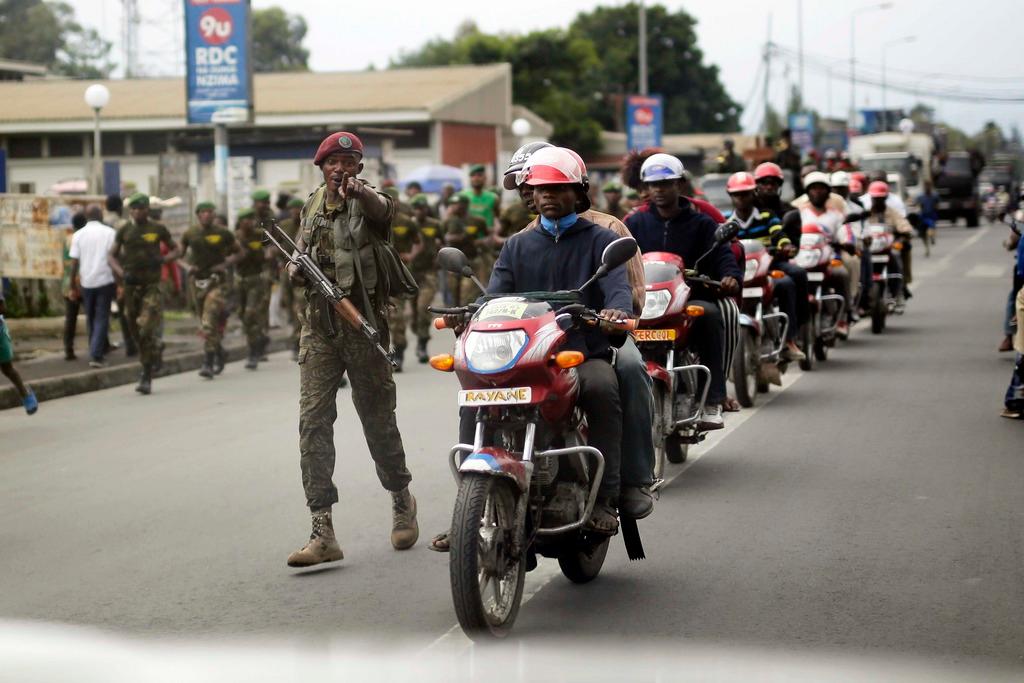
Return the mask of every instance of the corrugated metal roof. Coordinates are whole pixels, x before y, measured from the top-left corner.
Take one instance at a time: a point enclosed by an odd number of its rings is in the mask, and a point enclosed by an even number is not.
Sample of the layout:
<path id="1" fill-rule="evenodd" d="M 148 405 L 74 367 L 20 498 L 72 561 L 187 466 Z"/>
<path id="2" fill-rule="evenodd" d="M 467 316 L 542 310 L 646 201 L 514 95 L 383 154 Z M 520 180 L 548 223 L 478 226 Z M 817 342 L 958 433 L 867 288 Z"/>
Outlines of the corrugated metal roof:
<path id="1" fill-rule="evenodd" d="M 418 110 L 432 113 L 494 81 L 511 76 L 508 64 L 352 72 L 314 72 L 258 74 L 254 76 L 256 115 L 274 115 Z M 83 100 L 85 89 L 92 81 L 66 80 L 43 80 L 26 82 L 0 82 L 0 123 L 40 123 L 91 120 L 93 114 Z M 103 111 L 103 121 L 143 119 L 184 119 L 186 98 L 184 77 L 101 81 L 110 89 L 110 103 Z"/>

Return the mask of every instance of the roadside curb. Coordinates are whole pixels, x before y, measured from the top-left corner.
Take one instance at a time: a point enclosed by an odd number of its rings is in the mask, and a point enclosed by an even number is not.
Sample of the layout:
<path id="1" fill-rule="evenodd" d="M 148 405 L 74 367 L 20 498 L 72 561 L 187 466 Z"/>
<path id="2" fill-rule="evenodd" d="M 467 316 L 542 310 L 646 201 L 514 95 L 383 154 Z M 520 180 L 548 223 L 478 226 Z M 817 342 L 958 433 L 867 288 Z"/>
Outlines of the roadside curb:
<path id="1" fill-rule="evenodd" d="M 27 383 L 34 392 L 40 402 L 96 391 L 133 383 L 138 380 L 140 369 L 138 362 L 124 365 L 35 380 Z M 162 370 L 154 377 L 161 377 L 198 370 L 201 366 L 204 359 L 204 352 L 200 350 L 180 353 L 165 357 Z M 12 385 L 0 389 L 0 410 L 23 406 L 21 399 Z M 247 348 L 244 344 L 226 347 L 227 361 L 232 362 L 245 359 L 247 355 Z M 267 351 L 271 353 L 290 349 L 290 340 L 286 337 L 272 337 Z"/>

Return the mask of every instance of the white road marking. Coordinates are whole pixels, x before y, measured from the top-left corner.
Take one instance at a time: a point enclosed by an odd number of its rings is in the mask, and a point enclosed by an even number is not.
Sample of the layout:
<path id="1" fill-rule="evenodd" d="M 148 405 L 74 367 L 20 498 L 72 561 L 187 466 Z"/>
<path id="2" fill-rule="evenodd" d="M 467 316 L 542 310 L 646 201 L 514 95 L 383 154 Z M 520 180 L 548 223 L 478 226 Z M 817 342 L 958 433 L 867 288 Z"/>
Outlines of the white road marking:
<path id="1" fill-rule="evenodd" d="M 965 276 L 969 278 L 1000 278 L 1007 277 L 1010 269 L 1009 264 L 977 264 L 966 272 Z"/>

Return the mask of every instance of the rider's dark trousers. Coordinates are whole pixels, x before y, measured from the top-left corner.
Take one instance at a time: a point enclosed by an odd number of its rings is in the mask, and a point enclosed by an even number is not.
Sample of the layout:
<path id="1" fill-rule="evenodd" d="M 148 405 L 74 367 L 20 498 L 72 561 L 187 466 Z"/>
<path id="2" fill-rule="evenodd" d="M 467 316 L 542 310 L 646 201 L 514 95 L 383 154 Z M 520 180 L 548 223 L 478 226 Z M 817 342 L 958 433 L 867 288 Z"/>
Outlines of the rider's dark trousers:
<path id="1" fill-rule="evenodd" d="M 799 327 L 809 319 L 808 281 L 805 269 L 788 261 L 775 261 L 772 265 L 773 269 L 781 270 L 791 279 L 795 286 L 796 308 L 796 319 L 790 318 L 790 328 L 794 334 L 798 333 Z"/>
<path id="2" fill-rule="evenodd" d="M 693 329 L 690 343 L 700 356 L 700 362 L 710 369 L 711 381 L 707 399 L 707 406 L 720 405 L 726 399 L 726 370 L 724 366 L 725 322 L 718 304 L 705 300 L 691 300 L 689 304 L 703 306 L 704 314 L 696 319 Z"/>
<path id="3" fill-rule="evenodd" d="M 786 314 L 789 320 L 788 325 L 786 339 L 788 341 L 796 339 L 799 329 L 797 306 L 797 301 L 796 286 L 793 280 L 788 276 L 779 279 L 773 280 L 773 297 L 778 303 L 780 311 Z"/>
<path id="4" fill-rule="evenodd" d="M 586 416 L 588 428 L 588 444 L 601 452 L 605 460 L 605 468 L 599 492 L 599 496 L 614 499 L 618 498 L 620 487 L 622 423 L 623 418 L 618 383 L 614 369 L 607 360 L 591 359 L 576 368 L 580 381 L 579 405 Z M 475 436 L 475 409 L 461 408 L 460 413 L 460 423 L 459 438 L 462 443 L 472 444 Z"/>

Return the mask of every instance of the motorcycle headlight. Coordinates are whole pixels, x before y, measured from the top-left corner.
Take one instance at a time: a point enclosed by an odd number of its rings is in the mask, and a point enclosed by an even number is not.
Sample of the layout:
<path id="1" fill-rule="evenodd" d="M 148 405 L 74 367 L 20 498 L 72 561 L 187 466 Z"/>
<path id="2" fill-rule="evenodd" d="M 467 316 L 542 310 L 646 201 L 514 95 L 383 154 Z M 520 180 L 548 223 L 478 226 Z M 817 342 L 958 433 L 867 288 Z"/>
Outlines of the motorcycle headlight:
<path id="1" fill-rule="evenodd" d="M 871 253 L 879 253 L 884 251 L 888 246 L 888 241 L 883 237 L 874 236 L 872 240 L 870 245 L 870 249 Z"/>
<path id="2" fill-rule="evenodd" d="M 821 249 L 801 249 L 796 256 L 796 264 L 801 267 L 806 268 L 815 266 L 819 262 L 821 254 Z"/>
<path id="3" fill-rule="evenodd" d="M 758 266 L 758 262 L 752 259 L 748 259 L 745 263 L 744 281 L 748 281 L 754 278 L 757 272 Z"/>
<path id="4" fill-rule="evenodd" d="M 528 338 L 526 332 L 522 330 L 510 330 L 498 332 L 471 332 L 468 336 L 465 343 L 465 353 L 468 366 L 472 371 L 480 373 L 493 373 L 500 372 L 512 367 L 525 348 Z"/>
<path id="5" fill-rule="evenodd" d="M 652 319 L 660 317 L 664 314 L 667 309 L 671 299 L 671 295 L 669 291 L 665 290 L 646 291 L 645 305 L 640 319 Z"/>

